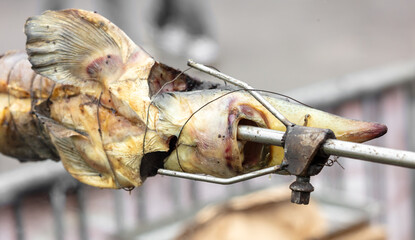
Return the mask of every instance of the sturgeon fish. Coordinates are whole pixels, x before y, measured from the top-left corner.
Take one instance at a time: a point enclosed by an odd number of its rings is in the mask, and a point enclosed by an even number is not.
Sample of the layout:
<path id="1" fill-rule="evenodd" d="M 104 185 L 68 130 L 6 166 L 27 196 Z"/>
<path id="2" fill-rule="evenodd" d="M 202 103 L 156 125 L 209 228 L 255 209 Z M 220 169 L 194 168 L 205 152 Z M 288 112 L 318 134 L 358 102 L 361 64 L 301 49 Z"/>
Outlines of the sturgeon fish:
<path id="1" fill-rule="evenodd" d="M 285 126 L 247 92 L 235 91 L 223 85 L 201 81 L 155 60 L 139 46 L 133 43 L 121 30 L 108 20 L 96 13 L 75 9 L 59 11 L 47 11 L 40 15 L 29 18 L 25 25 L 25 33 L 27 37 L 26 52 L 18 51 L 6 52 L 0 59 L 0 152 L 23 161 L 37 161 L 47 159 L 61 161 L 66 170 L 75 178 L 86 184 L 102 188 L 131 188 L 140 186 L 147 177 L 155 175 L 159 168 L 210 175 L 227 178 L 259 169 L 280 164 L 284 154 L 282 148 L 237 140 L 237 127 L 242 124 L 277 130 L 285 131 Z M 308 107 L 268 96 L 267 100 L 291 122 L 312 127 L 331 129 L 339 140 L 362 142 L 378 137 L 386 133 L 387 129 L 383 124 L 347 119 Z"/>

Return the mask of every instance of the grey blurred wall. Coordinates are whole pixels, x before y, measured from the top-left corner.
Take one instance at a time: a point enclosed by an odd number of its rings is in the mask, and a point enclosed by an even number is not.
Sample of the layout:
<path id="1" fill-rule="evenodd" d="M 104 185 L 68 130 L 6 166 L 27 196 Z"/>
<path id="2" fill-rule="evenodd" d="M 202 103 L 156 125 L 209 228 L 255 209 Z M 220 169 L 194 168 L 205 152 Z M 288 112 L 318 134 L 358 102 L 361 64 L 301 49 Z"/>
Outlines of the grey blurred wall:
<path id="1" fill-rule="evenodd" d="M 216 33 L 220 49 L 220 55 L 214 65 L 222 71 L 246 81 L 257 87 L 280 91 L 295 88 L 301 85 L 331 78 L 360 70 L 415 58 L 415 2 L 408 0 L 374 0 L 368 1 L 350 0 L 332 1 L 322 0 L 300 1 L 284 1 L 262 0 L 257 1 L 237 0 L 222 1 L 214 0 L 208 2 L 211 14 L 211 23 Z M 89 0 L 83 1 L 65 1 L 64 8 L 80 8 L 95 10 L 121 25 L 130 37 L 145 46 L 149 51 L 153 48 L 145 37 L 147 31 L 143 27 L 143 16 L 147 14 L 146 1 L 131 1 Z M 24 49 L 25 37 L 22 30 L 26 18 L 32 15 L 38 14 L 47 9 L 47 5 L 57 1 L 33 0 L 22 0 L 10 1 L 0 0 L 0 53 L 10 49 Z M 164 57 L 162 53 L 152 50 L 151 54 L 174 66 L 184 68 L 186 59 Z"/>

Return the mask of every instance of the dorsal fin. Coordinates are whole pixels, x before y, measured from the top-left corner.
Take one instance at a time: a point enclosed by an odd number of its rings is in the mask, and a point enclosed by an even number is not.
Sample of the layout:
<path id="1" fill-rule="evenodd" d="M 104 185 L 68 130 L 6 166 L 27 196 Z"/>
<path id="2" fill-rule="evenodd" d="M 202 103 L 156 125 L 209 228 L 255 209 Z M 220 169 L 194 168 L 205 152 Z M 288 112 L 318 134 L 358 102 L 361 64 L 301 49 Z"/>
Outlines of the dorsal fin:
<path id="1" fill-rule="evenodd" d="M 86 83 L 97 82 L 105 85 L 109 82 L 116 80 L 131 67 L 135 69 L 150 67 L 154 61 L 145 51 L 133 43 L 126 35 L 126 34 L 108 20 L 100 15 L 92 12 L 75 9 L 69 9 L 60 11 L 46 11 L 42 15 L 29 18 L 26 23 L 25 28 L 25 33 L 27 37 L 26 49 L 34 70 L 38 73 L 59 83 L 77 86 L 85 86 Z"/>

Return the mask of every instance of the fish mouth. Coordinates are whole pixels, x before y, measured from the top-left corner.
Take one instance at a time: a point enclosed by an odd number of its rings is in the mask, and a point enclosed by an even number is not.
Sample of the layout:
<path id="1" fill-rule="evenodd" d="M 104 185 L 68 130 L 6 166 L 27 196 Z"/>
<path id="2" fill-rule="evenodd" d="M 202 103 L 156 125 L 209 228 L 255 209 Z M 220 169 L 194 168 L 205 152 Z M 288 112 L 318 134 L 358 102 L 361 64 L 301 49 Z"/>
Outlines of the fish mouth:
<path id="1" fill-rule="evenodd" d="M 247 172 L 259 169 L 267 164 L 268 160 L 267 156 L 269 155 L 270 150 L 269 146 L 259 143 L 248 141 L 237 140 L 237 141 L 240 154 L 243 159 L 241 163 L 242 163 L 243 172 Z M 260 127 L 257 123 L 251 120 L 245 119 L 243 118 L 236 123 L 236 128 L 242 125 L 249 126 Z"/>
<path id="2" fill-rule="evenodd" d="M 353 142 L 360 143 L 368 141 L 382 136 L 387 133 L 388 129 L 386 125 L 378 123 L 370 122 L 366 122 L 365 124 L 361 124 L 361 126 L 357 129 L 353 129 L 353 131 L 348 131 L 336 137 L 340 140 Z"/>

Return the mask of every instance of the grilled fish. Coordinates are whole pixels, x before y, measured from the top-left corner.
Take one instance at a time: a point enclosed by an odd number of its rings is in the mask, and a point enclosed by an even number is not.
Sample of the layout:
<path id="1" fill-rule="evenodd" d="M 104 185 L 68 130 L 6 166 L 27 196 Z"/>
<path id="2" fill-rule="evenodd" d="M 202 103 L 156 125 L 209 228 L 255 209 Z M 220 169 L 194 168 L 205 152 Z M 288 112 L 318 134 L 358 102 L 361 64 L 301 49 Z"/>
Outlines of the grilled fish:
<path id="1" fill-rule="evenodd" d="M 0 58 L 0 152 L 24 161 L 35 161 L 47 159 L 60 160 L 67 171 L 75 178 L 84 183 L 101 188 L 128 188 L 140 186 L 147 177 L 155 175 L 158 168 L 163 168 L 194 173 L 208 174 L 220 177 L 230 177 L 281 163 L 283 156 L 282 148 L 237 140 L 237 125 L 244 124 L 285 131 L 285 127 L 247 92 L 233 90 L 223 85 L 201 81 L 155 60 L 139 46 L 135 44 L 117 27 L 99 14 L 83 10 L 69 9 L 60 11 L 47 11 L 41 15 L 29 18 L 25 26 L 25 33 L 27 37 L 26 52 L 8 52 Z M 314 127 L 331 129 L 339 140 L 362 142 L 381 136 L 388 129 L 382 124 L 347 119 L 307 107 L 271 97 L 265 98 L 293 123 Z"/>

